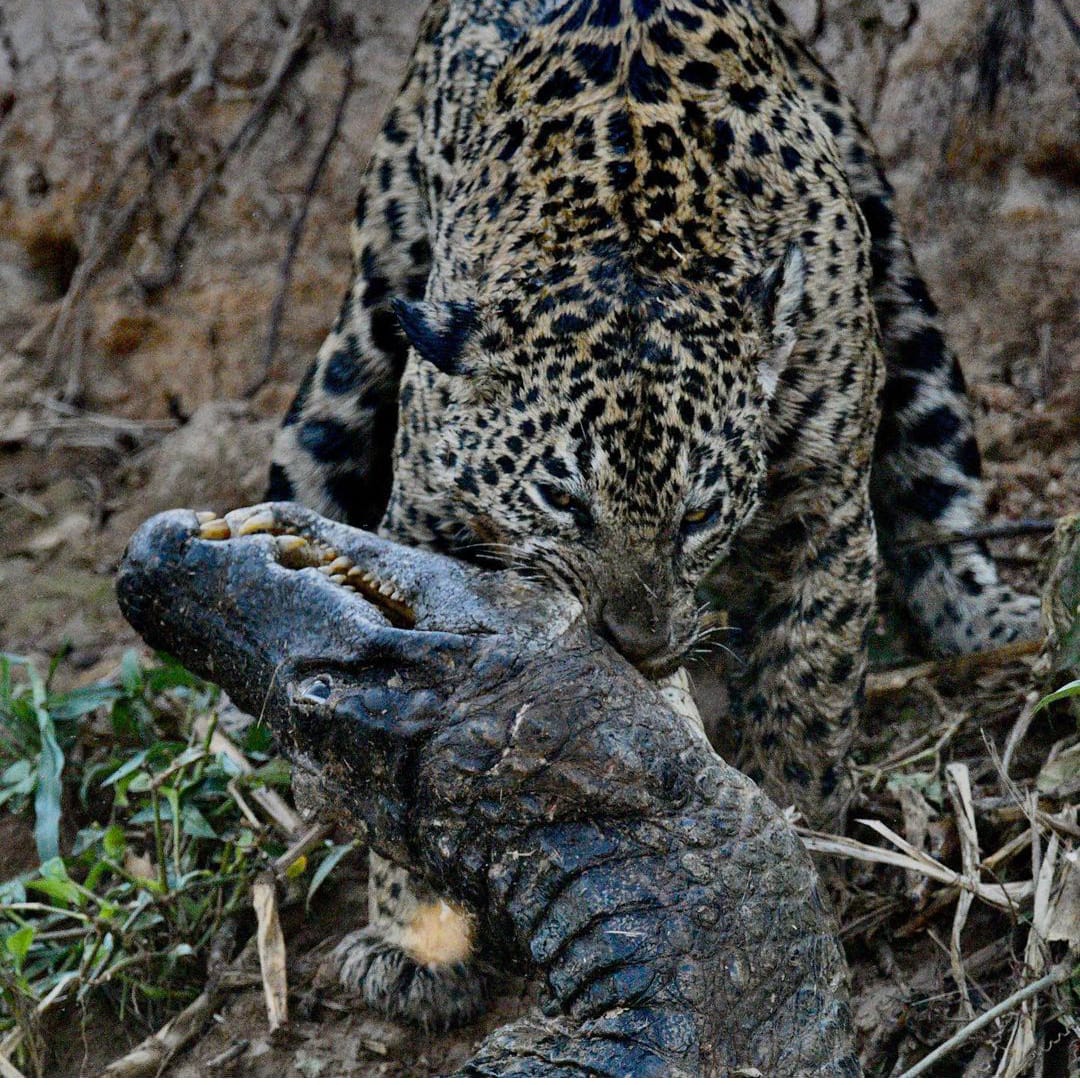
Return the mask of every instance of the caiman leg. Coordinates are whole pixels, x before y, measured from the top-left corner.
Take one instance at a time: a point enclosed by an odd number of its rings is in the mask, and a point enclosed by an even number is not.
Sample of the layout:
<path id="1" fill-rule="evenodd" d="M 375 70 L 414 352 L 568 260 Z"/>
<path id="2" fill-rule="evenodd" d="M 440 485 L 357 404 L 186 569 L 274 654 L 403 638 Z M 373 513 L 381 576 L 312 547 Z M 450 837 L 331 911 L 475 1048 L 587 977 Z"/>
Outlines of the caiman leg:
<path id="1" fill-rule="evenodd" d="M 124 613 L 148 641 L 224 687 L 241 707 L 261 712 L 291 757 L 314 772 L 368 831 L 382 854 L 425 878 L 469 915 L 481 944 L 503 967 L 534 970 L 544 979 L 545 997 L 538 1011 L 493 1033 L 465 1067 L 469 1073 L 499 1075 L 723 1075 L 746 1069 L 772 1075 L 856 1074 L 843 955 L 813 864 L 790 827 L 754 784 L 720 760 L 700 733 L 630 666 L 588 630 L 573 600 L 541 592 L 510 574 L 485 572 L 324 520 L 296 505 L 259 506 L 201 526 L 192 512 L 163 513 L 142 527 L 129 545 L 117 585 Z"/>

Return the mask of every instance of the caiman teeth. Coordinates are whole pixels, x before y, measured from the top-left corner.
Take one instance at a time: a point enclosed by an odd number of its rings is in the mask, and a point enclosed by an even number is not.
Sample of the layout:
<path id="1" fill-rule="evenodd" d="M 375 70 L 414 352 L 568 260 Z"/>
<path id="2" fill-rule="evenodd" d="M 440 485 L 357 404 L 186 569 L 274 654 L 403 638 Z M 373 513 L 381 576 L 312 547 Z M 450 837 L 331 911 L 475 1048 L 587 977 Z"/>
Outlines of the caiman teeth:
<path id="1" fill-rule="evenodd" d="M 295 570 L 314 568 L 343 590 L 352 593 L 359 592 L 399 626 L 410 627 L 415 623 L 415 616 L 401 588 L 392 579 L 383 579 L 357 565 L 350 559 L 318 540 L 287 532 L 287 522 L 279 521 L 272 511 L 262 509 L 254 512 L 241 522 L 235 514 L 228 514 L 236 525 L 235 532 L 236 537 L 265 534 L 272 538 L 280 563 L 287 568 Z M 235 536 L 228 520 L 210 512 L 198 512 L 199 537 L 209 540 L 227 540 Z"/>
<path id="2" fill-rule="evenodd" d="M 238 530 L 238 536 L 244 536 L 259 533 L 272 533 L 277 525 L 277 520 L 270 511 L 261 511 L 253 514 L 245 520 Z"/>
<path id="3" fill-rule="evenodd" d="M 200 538 L 210 540 L 224 540 L 231 538 L 231 530 L 227 521 L 222 518 L 215 518 L 202 523 L 199 534 Z"/>

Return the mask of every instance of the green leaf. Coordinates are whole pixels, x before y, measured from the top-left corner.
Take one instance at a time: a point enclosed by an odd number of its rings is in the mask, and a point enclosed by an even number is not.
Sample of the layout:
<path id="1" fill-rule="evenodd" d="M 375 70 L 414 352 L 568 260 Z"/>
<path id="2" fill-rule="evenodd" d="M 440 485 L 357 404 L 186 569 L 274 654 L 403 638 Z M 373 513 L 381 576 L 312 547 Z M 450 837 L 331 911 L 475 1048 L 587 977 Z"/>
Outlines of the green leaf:
<path id="1" fill-rule="evenodd" d="M 270 787 L 286 787 L 291 784 L 292 774 L 292 765 L 282 758 L 275 758 L 247 775 L 246 781 L 252 784 L 260 784 Z"/>
<path id="2" fill-rule="evenodd" d="M 113 785 L 142 765 L 148 755 L 149 750 L 145 748 L 140 750 L 126 761 L 103 781 L 101 785 L 103 787 Z"/>
<path id="3" fill-rule="evenodd" d="M 183 806 L 182 811 L 181 821 L 184 832 L 189 836 L 201 839 L 216 839 L 220 836 L 213 828 L 196 806 L 189 803 Z"/>
<path id="4" fill-rule="evenodd" d="M 55 901 L 68 904 L 80 904 L 85 897 L 83 890 L 69 875 L 62 859 L 57 857 L 44 862 L 39 870 L 41 876 L 25 883 L 27 888 L 46 894 Z"/>
<path id="5" fill-rule="evenodd" d="M 312 877 L 306 899 L 306 906 L 310 906 L 314 894 L 341 860 L 356 848 L 356 840 L 348 843 L 331 847 Z"/>
<path id="6" fill-rule="evenodd" d="M 137 716 L 129 700 L 121 699 L 112 704 L 111 721 L 114 733 L 120 738 L 136 738 L 139 733 L 139 724 Z"/>
<path id="7" fill-rule="evenodd" d="M 1068 683 L 1057 690 L 1047 695 L 1040 700 L 1036 706 L 1036 712 L 1051 704 L 1062 699 L 1080 696 L 1080 678 Z"/>
<path id="8" fill-rule="evenodd" d="M 173 662 L 156 667 L 146 673 L 146 685 L 153 692 L 162 692 L 174 689 L 191 689 L 200 690 L 204 684 L 194 675 L 180 664 Z"/>
<path id="9" fill-rule="evenodd" d="M 106 831 L 103 838 L 103 848 L 107 857 L 119 862 L 123 857 L 126 845 L 126 837 L 122 826 L 118 824 L 113 824 Z"/>
<path id="10" fill-rule="evenodd" d="M 5 939 L 5 947 L 13 960 L 16 971 L 20 973 L 35 936 L 34 928 L 28 925 L 23 925 Z"/>
<path id="11" fill-rule="evenodd" d="M 265 724 L 256 721 L 247 730 L 244 736 L 244 747 L 247 753 L 264 753 L 270 748 L 272 741 L 272 730 Z"/>
<path id="12" fill-rule="evenodd" d="M 21 800 L 35 790 L 37 779 L 36 765 L 28 759 L 21 759 L 10 765 L 0 777 L 0 807 L 10 803 L 15 806 L 21 807 Z"/>
<path id="13" fill-rule="evenodd" d="M 26 883 L 30 876 L 25 874 L 0 883 L 0 909 L 5 904 L 26 902 Z"/>
<path id="14" fill-rule="evenodd" d="M 121 661 L 120 674 L 122 684 L 125 690 L 129 695 L 134 696 L 142 692 L 143 680 L 142 673 L 135 650 L 130 649 L 124 653 Z"/>
<path id="15" fill-rule="evenodd" d="M 95 825 L 78 830 L 71 848 L 71 855 L 76 857 L 81 855 L 104 838 L 106 831 L 99 826 Z"/>
<path id="16" fill-rule="evenodd" d="M 39 723 L 41 746 L 35 802 L 35 841 L 40 858 L 45 862 L 59 855 L 59 828 L 62 798 L 62 775 L 64 757 L 57 740 L 53 720 L 45 709 L 46 695 L 44 685 L 36 672 L 31 671 L 32 690 Z"/>
<path id="17" fill-rule="evenodd" d="M 74 720 L 89 714 L 99 708 L 112 703 L 123 692 L 120 687 L 109 685 L 97 685 L 77 689 L 64 694 L 55 694 L 50 696 L 47 708 L 55 720 L 62 721 Z"/>

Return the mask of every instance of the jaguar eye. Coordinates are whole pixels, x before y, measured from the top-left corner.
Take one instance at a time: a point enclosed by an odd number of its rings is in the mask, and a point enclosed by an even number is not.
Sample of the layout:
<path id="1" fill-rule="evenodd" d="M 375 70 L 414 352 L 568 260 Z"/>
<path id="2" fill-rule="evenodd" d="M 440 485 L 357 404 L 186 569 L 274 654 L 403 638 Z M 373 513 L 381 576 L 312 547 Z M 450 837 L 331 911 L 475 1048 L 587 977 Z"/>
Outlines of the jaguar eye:
<path id="1" fill-rule="evenodd" d="M 710 526 L 719 520 L 723 509 L 722 503 L 717 503 L 710 506 L 702 506 L 688 510 L 683 518 L 683 531 L 692 532 Z"/>
<path id="2" fill-rule="evenodd" d="M 562 489 L 552 486 L 540 485 L 536 488 L 545 503 L 557 511 L 571 514 L 579 527 L 586 528 L 592 525 L 592 517 L 584 501 Z"/>

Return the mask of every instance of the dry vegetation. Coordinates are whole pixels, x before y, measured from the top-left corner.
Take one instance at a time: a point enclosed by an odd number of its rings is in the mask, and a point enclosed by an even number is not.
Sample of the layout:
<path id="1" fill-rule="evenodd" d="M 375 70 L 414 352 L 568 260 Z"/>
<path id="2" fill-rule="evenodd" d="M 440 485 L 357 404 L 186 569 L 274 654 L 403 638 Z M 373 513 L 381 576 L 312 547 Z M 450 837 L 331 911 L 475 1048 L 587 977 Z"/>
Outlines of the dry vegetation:
<path id="1" fill-rule="evenodd" d="M 131 1051 L 143 1073 L 446 1073 L 528 994 L 509 982 L 484 1022 L 434 1041 L 366 1016 L 316 975 L 320 945 L 363 909 L 363 859 L 344 832 L 310 832 L 288 805 L 288 787 L 259 730 L 218 705 L 214 692 L 169 665 L 123 654 L 136 645 L 112 601 L 111 577 L 126 535 L 150 512 L 175 505 L 228 508 L 259 496 L 272 430 L 334 311 L 348 274 L 347 223 L 358 171 L 407 54 L 421 3 L 362 0 L 158 0 L 6 1 L 0 8 L 0 598 L 0 648 L 18 656 L 0 672 L 0 872 L 7 908 L 0 917 L 0 1071 L 95 1072 Z M 883 636 L 857 766 L 862 789 L 845 838 L 806 837 L 811 848 L 848 857 L 837 903 L 855 985 L 854 1009 L 866 1071 L 892 1075 L 938 1051 L 933 1073 L 1078 1073 L 1077 983 L 1070 975 L 1080 924 L 1080 750 L 1075 699 L 1041 700 L 1080 673 L 1076 625 L 1080 580 L 1076 521 L 1063 521 L 1053 549 L 1034 532 L 991 542 L 1013 579 L 1046 586 L 1053 638 L 1046 648 L 937 665 L 898 656 L 895 636 Z M 1076 309 L 1080 224 L 1076 65 L 1080 28 L 1062 0 L 793 0 L 786 5 L 855 97 L 879 139 L 917 252 L 968 372 L 987 458 L 991 520 L 1054 519 L 1080 508 L 1080 329 Z M 271 1012 L 291 1019 L 272 1031 L 258 960 L 287 962 L 289 994 L 269 982 Z"/>

